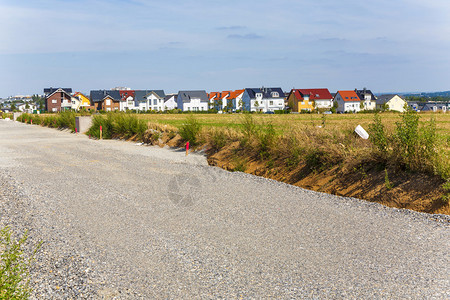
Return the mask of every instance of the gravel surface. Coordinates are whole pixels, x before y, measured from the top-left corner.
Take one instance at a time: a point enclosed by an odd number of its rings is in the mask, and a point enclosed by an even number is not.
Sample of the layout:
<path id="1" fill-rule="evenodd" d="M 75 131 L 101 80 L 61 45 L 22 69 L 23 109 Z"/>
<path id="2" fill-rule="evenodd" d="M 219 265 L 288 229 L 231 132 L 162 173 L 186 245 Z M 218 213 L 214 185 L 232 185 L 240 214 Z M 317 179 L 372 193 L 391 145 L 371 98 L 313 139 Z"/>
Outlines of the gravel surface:
<path id="1" fill-rule="evenodd" d="M 9 225 L 17 233 L 29 230 L 31 242 L 44 242 L 32 271 L 33 297 L 38 299 L 97 298 L 103 299 L 194 298 L 241 298 L 386 299 L 396 298 L 425 299 L 450 299 L 449 242 L 449 216 L 423 214 L 407 210 L 387 208 L 378 204 L 315 192 L 238 172 L 232 173 L 208 166 L 204 156 L 197 154 L 185 156 L 184 152 L 119 141 L 100 141 L 58 130 L 0 120 L 0 226 Z"/>

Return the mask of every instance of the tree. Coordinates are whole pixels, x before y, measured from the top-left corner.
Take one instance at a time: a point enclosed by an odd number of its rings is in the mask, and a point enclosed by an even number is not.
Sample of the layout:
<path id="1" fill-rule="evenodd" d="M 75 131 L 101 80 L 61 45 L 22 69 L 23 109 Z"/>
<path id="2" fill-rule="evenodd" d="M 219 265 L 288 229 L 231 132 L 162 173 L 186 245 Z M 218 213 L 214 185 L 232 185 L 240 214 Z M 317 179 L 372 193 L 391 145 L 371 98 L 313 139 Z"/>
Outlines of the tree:
<path id="1" fill-rule="evenodd" d="M 240 107 L 236 109 L 240 109 L 243 110 L 244 106 L 243 108 L 244 104 L 242 98 L 238 101 L 238 106 Z"/>
<path id="2" fill-rule="evenodd" d="M 363 101 L 360 101 L 360 110 L 364 110 L 365 106 Z"/>
<path id="3" fill-rule="evenodd" d="M 387 102 L 382 105 L 382 110 L 384 111 L 388 111 L 389 110 L 389 106 Z"/>
<path id="4" fill-rule="evenodd" d="M 259 104 L 258 100 L 255 100 L 254 105 L 256 109 L 256 111 L 259 111 Z"/>
<path id="5" fill-rule="evenodd" d="M 331 109 L 332 114 L 333 113 L 336 113 L 338 106 L 338 104 L 336 100 L 335 102 L 334 100 L 333 105 Z"/>
<path id="6" fill-rule="evenodd" d="M 11 106 L 11 110 L 14 111 L 17 109 L 15 103 L 12 103 Z"/>
<path id="7" fill-rule="evenodd" d="M 27 102 L 25 106 L 25 109 L 27 109 L 27 111 L 30 107 L 29 103 Z"/>

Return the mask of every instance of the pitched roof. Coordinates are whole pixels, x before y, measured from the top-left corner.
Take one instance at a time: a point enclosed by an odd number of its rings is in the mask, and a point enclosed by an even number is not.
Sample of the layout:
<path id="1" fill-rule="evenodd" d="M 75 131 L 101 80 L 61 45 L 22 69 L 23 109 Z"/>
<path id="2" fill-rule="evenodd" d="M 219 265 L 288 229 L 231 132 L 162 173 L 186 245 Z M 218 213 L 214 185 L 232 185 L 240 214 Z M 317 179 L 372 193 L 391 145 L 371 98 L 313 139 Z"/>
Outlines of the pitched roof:
<path id="1" fill-rule="evenodd" d="M 360 100 L 365 100 L 365 95 L 370 95 L 371 97 L 370 101 L 374 101 L 377 99 L 371 91 L 364 88 L 363 90 L 359 90 L 355 89 L 355 91 L 358 96 Z"/>
<path id="2" fill-rule="evenodd" d="M 108 96 L 112 98 L 112 99 L 116 101 L 120 101 L 121 100 L 121 96 L 118 90 L 91 90 L 90 93 L 90 98 L 92 102 L 101 102 L 104 98 Z"/>
<path id="3" fill-rule="evenodd" d="M 293 89 L 291 92 L 293 91 L 297 99 L 303 99 L 304 96 L 309 96 L 311 100 L 331 100 L 333 97 L 327 88 L 317 88 L 315 89 Z"/>
<path id="4" fill-rule="evenodd" d="M 220 97 L 220 92 L 212 92 L 208 94 L 208 97 L 210 101 L 211 99 Z"/>
<path id="5" fill-rule="evenodd" d="M 384 104 L 391 100 L 393 97 L 398 96 L 402 99 L 405 100 L 404 98 L 396 94 L 386 94 L 378 96 L 377 101 L 376 99 L 376 104 Z"/>
<path id="6" fill-rule="evenodd" d="M 256 94 L 258 93 L 262 93 L 263 94 L 263 98 L 284 98 L 284 94 L 285 95 L 281 88 L 277 87 L 273 88 L 268 88 L 265 87 L 261 88 L 246 88 L 245 91 L 249 94 L 250 98 L 256 98 Z M 272 92 L 277 92 L 279 96 L 277 97 L 272 97 Z"/>
<path id="7" fill-rule="evenodd" d="M 178 99 L 181 99 L 181 101 L 186 102 L 190 102 L 191 98 L 198 98 L 202 101 L 200 102 L 209 102 L 209 99 L 206 93 L 206 91 L 202 90 L 195 90 L 193 91 L 179 91 L 177 100 Z"/>
<path id="8" fill-rule="evenodd" d="M 150 93 L 154 93 L 160 98 L 164 98 L 165 96 L 165 92 L 162 90 L 136 90 L 134 93 L 135 106 L 139 106 L 139 101 L 144 101 L 148 100 L 146 98 Z"/>
<path id="9" fill-rule="evenodd" d="M 339 91 L 336 93 L 336 97 L 339 93 L 341 97 L 345 102 L 359 102 L 360 100 L 358 96 L 355 91 L 351 90 L 347 90 L 345 91 Z"/>
<path id="10" fill-rule="evenodd" d="M 130 98 L 130 96 L 134 98 L 135 96 L 135 91 L 133 90 L 119 90 L 119 93 L 123 101 L 125 101 L 129 96 Z"/>
<path id="11" fill-rule="evenodd" d="M 44 88 L 44 94 L 47 95 L 53 94 L 55 92 L 59 89 L 61 89 L 67 93 L 68 94 L 72 93 L 72 88 L 55 88 L 49 87 L 51 88 Z"/>

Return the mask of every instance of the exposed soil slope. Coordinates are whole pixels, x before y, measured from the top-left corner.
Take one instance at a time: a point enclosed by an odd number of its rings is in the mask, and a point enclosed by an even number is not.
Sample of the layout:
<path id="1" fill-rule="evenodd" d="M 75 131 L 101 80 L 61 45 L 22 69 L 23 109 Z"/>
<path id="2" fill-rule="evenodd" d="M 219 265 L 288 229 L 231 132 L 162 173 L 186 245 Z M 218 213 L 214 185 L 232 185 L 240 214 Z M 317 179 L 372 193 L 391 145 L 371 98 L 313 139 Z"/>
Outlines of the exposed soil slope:
<path id="1" fill-rule="evenodd" d="M 443 181 L 438 177 L 417 173 L 413 173 L 392 169 L 385 169 L 374 163 L 369 162 L 359 167 L 341 165 L 319 172 L 312 172 L 304 164 L 300 164 L 290 169 L 274 165 L 268 165 L 266 162 L 236 153 L 237 143 L 234 143 L 215 153 L 209 152 L 208 161 L 210 165 L 217 166 L 230 171 L 240 171 L 280 181 L 307 189 L 349 197 L 353 197 L 383 204 L 391 207 L 404 208 L 429 213 L 450 214 L 450 206 L 444 203 L 442 199 L 444 192 L 442 188 Z"/>

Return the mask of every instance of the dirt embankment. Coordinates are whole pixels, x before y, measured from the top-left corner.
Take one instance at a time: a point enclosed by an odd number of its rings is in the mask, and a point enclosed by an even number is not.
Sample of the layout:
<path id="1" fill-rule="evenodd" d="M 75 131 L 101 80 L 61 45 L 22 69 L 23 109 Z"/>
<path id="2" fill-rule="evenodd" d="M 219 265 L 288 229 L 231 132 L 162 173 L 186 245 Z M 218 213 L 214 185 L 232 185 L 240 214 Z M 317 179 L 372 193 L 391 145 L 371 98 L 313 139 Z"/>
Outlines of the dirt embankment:
<path id="1" fill-rule="evenodd" d="M 312 171 L 306 165 L 301 163 L 290 168 L 279 166 L 258 159 L 254 159 L 235 153 L 239 144 L 235 143 L 225 147 L 218 152 L 208 154 L 208 161 L 210 165 L 217 166 L 230 171 L 240 171 L 280 181 L 307 189 L 349 197 L 353 197 L 383 204 L 391 207 L 404 208 L 429 213 L 450 214 L 449 204 L 443 201 L 444 191 L 442 187 L 443 181 L 439 177 L 416 173 L 412 173 L 388 168 L 381 167 L 375 163 L 367 163 L 363 165 L 355 166 L 337 165 L 322 171 Z"/>

